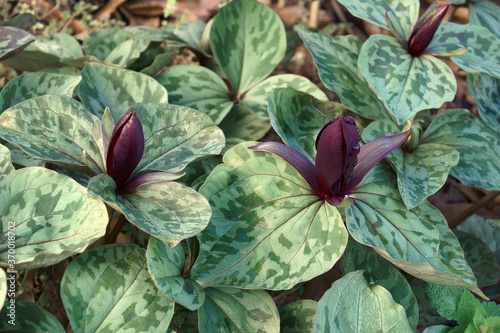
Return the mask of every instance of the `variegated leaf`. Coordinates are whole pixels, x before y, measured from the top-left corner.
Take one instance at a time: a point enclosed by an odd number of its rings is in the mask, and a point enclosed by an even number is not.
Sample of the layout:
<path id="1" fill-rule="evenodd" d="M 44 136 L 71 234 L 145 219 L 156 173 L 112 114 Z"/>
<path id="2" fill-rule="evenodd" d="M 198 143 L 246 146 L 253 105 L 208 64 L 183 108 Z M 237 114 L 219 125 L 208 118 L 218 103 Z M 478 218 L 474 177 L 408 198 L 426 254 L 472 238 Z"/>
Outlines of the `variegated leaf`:
<path id="1" fill-rule="evenodd" d="M 296 28 L 305 45 L 311 53 L 314 61 L 319 71 L 319 75 L 322 81 L 327 88 L 334 91 L 339 95 L 342 102 L 345 107 L 362 116 L 371 119 L 390 119 L 391 115 L 387 111 L 382 103 L 371 89 L 358 68 L 358 56 L 363 43 L 362 39 L 356 36 L 350 36 L 332 37 Z"/>
<path id="2" fill-rule="evenodd" d="M 5 146 L 0 144 L 0 181 L 6 177 L 10 174 L 15 171 L 13 164 L 12 166 L 11 157 L 11 153 L 9 149 Z"/>
<path id="3" fill-rule="evenodd" d="M 262 288 L 275 290 L 288 289 L 300 282 L 308 280 L 329 270 L 341 256 L 347 243 L 347 234 L 341 217 L 337 209 L 319 198 L 296 170 L 283 159 L 273 154 L 249 150 L 257 142 L 249 142 L 239 145 L 228 151 L 224 157 L 224 164 L 217 166 L 204 183 L 200 191 L 209 201 L 213 210 L 212 220 L 208 227 L 197 236 L 200 242 L 200 253 L 190 276 L 204 286 L 233 286 L 247 289 Z"/>
<path id="4" fill-rule="evenodd" d="M 77 101 L 67 96 L 45 95 L 21 102 L 6 110 L 0 117 L 0 137 L 17 145 L 30 156 L 62 165 L 87 174 L 95 174 L 105 169 L 103 163 L 99 149 L 100 143 L 100 126 L 98 118 L 91 114 Z"/>
<path id="5" fill-rule="evenodd" d="M 276 88 L 284 88 L 289 87 L 294 89 L 311 95 L 320 100 L 329 100 L 325 93 L 321 90 L 307 78 L 293 74 L 282 74 L 280 75 L 272 76 L 254 86 L 243 95 L 240 100 L 254 115 L 260 118 L 268 118 L 269 116 L 267 108 L 266 99 Z"/>
<path id="6" fill-rule="evenodd" d="M 209 56 L 204 48 L 202 44 L 202 39 L 207 27 L 207 25 L 204 21 L 197 19 L 185 22 L 180 25 L 175 27 L 173 33 L 180 41 L 184 43 L 196 53 L 196 54 L 201 53 L 205 56 Z M 167 45 L 170 41 L 170 39 L 167 39 Z"/>
<path id="7" fill-rule="evenodd" d="M 258 118 L 252 113 L 242 104 L 235 104 L 228 114 L 220 124 L 219 127 L 222 129 L 227 140 L 226 149 L 229 147 L 234 140 L 239 143 L 241 142 L 260 139 L 271 129 L 271 125 L 269 119 Z"/>
<path id="8" fill-rule="evenodd" d="M 46 94 L 61 95 L 72 97 L 74 89 L 81 79 L 82 78 L 78 76 L 49 73 L 27 73 L 13 79 L 7 83 L 0 93 L 0 113 L 12 106 L 23 101 L 34 97 L 41 96 Z"/>
<path id="9" fill-rule="evenodd" d="M 481 26 L 488 28 L 497 38 L 500 38 L 500 6 L 490 1 L 478 1 L 476 2 L 471 2 L 469 6 L 469 23 L 474 25 Z"/>
<path id="10" fill-rule="evenodd" d="M 76 90 L 83 103 L 89 111 L 101 118 L 106 107 L 110 108 L 111 114 L 115 122 L 123 116 L 129 108 L 138 103 L 168 103 L 168 95 L 166 89 L 162 86 L 154 79 L 146 75 L 132 71 L 104 66 L 99 64 L 89 63 L 82 72 L 82 80 Z"/>
<path id="11" fill-rule="evenodd" d="M 10 26 L 20 28 L 24 30 L 28 30 L 30 28 L 38 22 L 38 19 L 33 14 L 29 13 L 22 13 L 15 16 L 11 19 L 3 22 L 0 22 L 0 26 Z"/>
<path id="12" fill-rule="evenodd" d="M 210 219 L 211 213 L 210 205 L 202 195 L 190 188 L 172 181 L 155 183 L 140 186 L 121 195 L 115 193 L 116 186 L 112 178 L 106 174 L 101 174 L 92 178 L 89 183 L 88 191 L 99 196 L 111 206 L 124 214 L 128 221 L 148 234 L 161 240 L 170 247 L 174 247 L 182 240 L 194 236 L 206 227 Z"/>
<path id="13" fill-rule="evenodd" d="M 116 65 L 122 67 L 124 67 L 130 64 L 134 61 L 139 58 L 140 54 L 137 48 L 138 41 L 133 39 L 129 39 L 117 45 L 108 55 L 104 60 L 105 61 Z"/>
<path id="14" fill-rule="evenodd" d="M 36 40 L 36 37 L 22 29 L 17 27 L 9 26 L 0 26 L 0 61 L 2 61 L 12 57 L 22 51 L 28 45 Z"/>
<path id="15" fill-rule="evenodd" d="M 0 332 L 36 332 L 65 333 L 66 331 L 55 317 L 49 312 L 42 307 L 34 303 L 22 300 L 16 300 L 14 304 L 13 311 L 9 307 L 11 303 L 7 301 L 0 312 L 0 316 L 4 319 L 0 321 Z"/>
<path id="16" fill-rule="evenodd" d="M 222 8 L 215 18 L 210 31 L 210 43 L 215 58 L 227 77 L 238 97 L 253 86 L 267 77 L 283 58 L 286 50 L 286 38 L 283 24 L 277 14 L 265 5 L 255 0 L 233 0 Z"/>
<path id="17" fill-rule="evenodd" d="M 374 248 L 381 256 L 408 273 L 418 278 L 429 282 L 440 283 L 445 280 L 447 284 L 464 286 L 481 296 L 485 296 L 477 286 L 476 281 L 471 269 L 465 260 L 463 252 L 457 239 L 449 229 L 445 219 L 437 209 L 425 201 L 419 206 L 412 210 L 407 210 L 397 190 L 394 174 L 391 169 L 379 163 L 353 191 L 350 196 L 355 200 L 353 205 L 346 209 L 348 230 L 353 238 L 360 243 Z"/>
<path id="18" fill-rule="evenodd" d="M 439 144 L 421 144 L 411 151 L 405 151 L 401 148 L 398 148 L 388 155 L 388 158 L 395 167 L 397 172 L 399 192 L 407 208 L 412 209 L 421 204 L 426 198 L 435 193 L 443 186 L 447 178 L 451 168 L 457 164 L 459 160 L 459 153 L 451 147 Z M 363 139 L 368 142 L 377 138 L 401 132 L 395 124 L 388 120 L 382 120 L 371 123 L 363 132 Z"/>
<path id="19" fill-rule="evenodd" d="M 419 315 L 417 301 L 413 293 L 409 284 L 403 275 L 392 265 L 387 261 L 380 257 L 377 253 L 366 247 L 358 243 L 351 238 L 348 243 L 346 250 L 342 258 L 342 268 L 344 275 L 357 270 L 365 270 L 365 278 L 367 278 L 371 285 L 376 284 L 381 286 L 390 292 L 394 301 L 403 306 L 410 326 L 414 331 L 418 323 Z"/>
<path id="20" fill-rule="evenodd" d="M 314 333 L 314 327 L 316 315 L 317 302 L 309 299 L 302 299 L 286 305 L 279 309 L 281 332 L 286 333 L 286 332 L 303 333 Z"/>
<path id="21" fill-rule="evenodd" d="M 170 249 L 162 242 L 156 238 L 151 237 L 149 241 L 146 256 L 149 271 L 156 285 L 163 295 L 187 308 L 192 311 L 196 310 L 202 306 L 205 301 L 205 292 L 201 286 L 195 281 L 183 275 L 185 271 L 185 255 L 182 243 Z"/>
<path id="22" fill-rule="evenodd" d="M 144 74 L 154 77 L 168 65 L 175 57 L 179 52 L 179 48 L 169 47 L 159 47 L 161 48 L 150 49 L 141 54 L 142 55 L 127 68 L 129 69 L 138 71 Z"/>
<path id="23" fill-rule="evenodd" d="M 216 74 L 210 70 L 201 66 L 184 65 L 172 66 L 154 78 L 166 88 L 169 93 L 169 103 L 191 107 L 205 113 L 218 125 L 235 104 L 231 100 L 229 90 L 223 80 Z"/>
<path id="24" fill-rule="evenodd" d="M 456 79 L 451 69 L 442 61 L 432 56 L 424 55 L 417 57 L 412 57 L 396 38 L 383 35 L 372 35 L 362 46 L 359 56 L 359 68 L 368 82 L 375 90 L 380 100 L 382 100 L 389 111 L 396 116 L 400 124 L 413 117 L 419 111 L 431 108 L 439 108 L 445 102 L 452 101 L 456 93 Z"/>
<path id="25" fill-rule="evenodd" d="M 408 323 L 404 309 L 401 305 L 395 302 L 389 291 L 379 285 L 373 285 L 366 280 L 362 271 L 358 270 L 350 273 L 333 283 L 331 288 L 325 293 L 318 303 L 316 313 L 315 332 L 343 333 L 346 332 L 374 332 L 409 333 L 413 332 Z"/>
<path id="26" fill-rule="evenodd" d="M 117 48 L 125 42 L 135 40 L 134 47 L 131 51 L 137 52 L 137 56 L 147 48 L 150 42 L 148 39 L 136 38 L 122 29 L 114 27 L 110 28 L 102 29 L 90 33 L 86 49 L 88 55 L 92 55 L 101 60 L 109 60 L 110 54 L 118 52 Z M 129 60 L 130 58 L 125 61 L 125 63 Z M 119 63 L 111 61 L 116 64 Z"/>
<path id="27" fill-rule="evenodd" d="M 500 134 L 492 130 L 481 120 L 465 109 L 455 109 L 453 110 L 447 110 L 441 113 L 434 119 L 425 132 L 421 142 L 422 144 L 435 143 L 452 147 L 460 153 L 460 159 L 458 164 L 452 168 L 450 174 L 458 179 L 467 186 L 479 186 L 491 190 L 500 189 Z"/>
<path id="28" fill-rule="evenodd" d="M 470 24 L 462 25 L 449 22 L 445 22 L 440 25 L 433 38 L 425 51 L 438 53 L 450 51 L 460 48 L 465 48 L 470 47 L 470 50 L 463 55 L 451 57 L 451 60 L 465 71 L 474 73 L 479 72 L 495 76 L 500 78 L 500 39 L 486 28 Z"/>
<path id="29" fill-rule="evenodd" d="M 485 123 L 498 132 L 500 132 L 500 79 L 486 74 L 476 73 L 469 73 L 467 76 L 467 87 L 471 97 L 472 97 L 477 104 L 479 113 L 481 117 L 485 122 Z"/>
<path id="30" fill-rule="evenodd" d="M 115 332 L 120 333 L 131 332 L 166 332 L 172 317 L 175 303 L 162 295 L 156 287 L 147 270 L 145 251 L 134 244 L 114 244 L 100 247 L 85 253 L 74 259 L 66 269 L 61 285 L 61 297 L 74 333 L 91 332 Z"/>
<path id="31" fill-rule="evenodd" d="M 274 301 L 266 291 L 258 290 L 243 290 L 235 288 L 221 287 L 206 289 L 206 300 L 203 306 L 198 310 L 199 326 L 200 333 L 225 332 L 251 332 L 274 333 L 280 332 L 279 315 Z"/>
<path id="32" fill-rule="evenodd" d="M 11 161 L 14 166 L 18 168 L 32 166 L 37 166 L 44 167 L 46 163 L 42 160 L 34 158 L 28 155 L 22 150 L 10 142 L 6 142 L 5 145 L 10 151 L 11 155 Z"/>
<path id="33" fill-rule="evenodd" d="M 70 178 L 44 168 L 33 167 L 20 169 L 12 173 L 0 182 L 0 210 L 2 214 L 2 220 L 0 242 L 0 265 L 6 267 L 9 259 L 9 242 L 15 235 L 15 264 L 17 269 L 32 269 L 53 265 L 74 254 L 83 252 L 88 246 L 104 235 L 108 220 L 108 216 L 105 205 L 96 197 L 87 193 L 86 189 Z"/>
<path id="34" fill-rule="evenodd" d="M 484 218 L 477 215 L 473 215 L 458 225 L 457 229 L 466 232 L 475 236 L 480 239 L 489 246 L 489 248 L 495 255 L 499 264 L 500 262 L 500 232 L 488 221 Z"/>

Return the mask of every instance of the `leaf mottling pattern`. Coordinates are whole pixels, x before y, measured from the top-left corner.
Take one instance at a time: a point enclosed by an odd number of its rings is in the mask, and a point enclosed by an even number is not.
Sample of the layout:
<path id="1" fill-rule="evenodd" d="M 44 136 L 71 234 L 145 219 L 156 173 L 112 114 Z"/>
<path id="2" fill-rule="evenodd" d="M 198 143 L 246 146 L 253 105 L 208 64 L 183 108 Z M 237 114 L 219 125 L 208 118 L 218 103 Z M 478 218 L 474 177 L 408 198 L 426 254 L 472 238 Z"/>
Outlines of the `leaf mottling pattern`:
<path id="1" fill-rule="evenodd" d="M 479 113 L 484 122 L 496 131 L 500 133 L 500 79 L 486 74 L 476 73 L 469 73 L 467 76 L 467 86 L 469 93 L 477 104 Z"/>

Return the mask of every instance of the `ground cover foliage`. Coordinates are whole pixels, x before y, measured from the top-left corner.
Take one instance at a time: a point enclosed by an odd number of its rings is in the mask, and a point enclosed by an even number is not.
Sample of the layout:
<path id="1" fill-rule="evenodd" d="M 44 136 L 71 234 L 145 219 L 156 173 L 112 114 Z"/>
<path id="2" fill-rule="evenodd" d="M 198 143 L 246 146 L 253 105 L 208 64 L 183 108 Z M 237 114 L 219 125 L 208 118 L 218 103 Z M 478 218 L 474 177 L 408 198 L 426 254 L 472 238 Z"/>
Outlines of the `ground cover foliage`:
<path id="1" fill-rule="evenodd" d="M 209 23 L 196 20 L 166 27 L 134 26 L 96 30 L 83 42 L 65 32 L 36 37 L 27 31 L 37 20 L 27 13 L 0 24 L 0 62 L 23 74 L 9 81 L 0 92 L 0 267 L 0 331 L 54 332 L 412 332 L 499 332 L 500 221 L 474 215 L 462 223 L 449 220 L 428 199 L 444 191 L 451 178 L 465 188 L 482 188 L 487 194 L 463 214 L 463 220 L 500 194 L 500 9 L 495 2 L 449 1 L 455 6 L 468 7 L 469 24 L 442 22 L 451 4 L 435 3 L 420 11 L 418 0 L 338 0 L 351 15 L 387 31 L 364 39 L 355 35 L 332 36 L 296 26 L 294 31 L 311 55 L 325 90 L 304 76 L 289 73 L 273 75 L 287 54 L 287 32 L 279 16 L 269 7 L 255 0 L 234 0 L 226 3 Z M 43 297 L 31 302 L 21 299 L 24 278 L 43 275 L 62 269 L 58 294 L 64 314 L 54 313 Z M 466 72 L 468 92 L 477 105 L 477 115 L 464 108 L 443 108 L 457 96 L 457 82 L 453 68 Z M 193 53 L 201 65 L 171 65 L 173 58 L 183 49 Z M 12 275 L 18 292 L 10 290 Z M 15 320 L 8 316 L 14 303 Z"/>

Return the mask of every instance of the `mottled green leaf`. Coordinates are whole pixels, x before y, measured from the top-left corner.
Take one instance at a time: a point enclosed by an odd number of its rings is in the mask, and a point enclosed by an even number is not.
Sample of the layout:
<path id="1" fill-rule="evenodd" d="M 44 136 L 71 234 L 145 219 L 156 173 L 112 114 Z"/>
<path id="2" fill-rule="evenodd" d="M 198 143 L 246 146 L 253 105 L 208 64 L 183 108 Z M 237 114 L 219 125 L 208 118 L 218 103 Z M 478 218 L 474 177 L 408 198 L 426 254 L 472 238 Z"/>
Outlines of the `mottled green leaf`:
<path id="1" fill-rule="evenodd" d="M 313 162 L 316 154 L 315 144 L 316 138 L 319 132 L 330 120 L 343 114 L 348 111 L 341 104 L 327 101 L 320 101 L 308 94 L 289 88 L 277 88 L 270 96 L 267 100 L 269 107 L 269 114 L 271 123 L 274 129 L 284 142 L 302 154 L 306 156 Z"/>
<path id="2" fill-rule="evenodd" d="M 277 14 L 269 8 L 255 0 L 235 0 L 222 7 L 215 18 L 210 33 L 210 42 L 214 56 L 237 94 L 241 94 L 267 77 L 283 58 L 286 50 L 286 38 L 283 24 Z"/>
<path id="3" fill-rule="evenodd" d="M 394 175 L 391 169 L 379 163 L 353 191 L 350 196 L 355 200 L 353 205 L 346 209 L 348 230 L 353 238 L 360 243 L 374 248 L 381 256 L 408 273 L 420 279 L 435 283 L 446 281 L 447 284 L 463 286 L 482 296 L 482 292 L 476 285 L 476 280 L 470 268 L 464 258 L 463 252 L 457 239 L 449 229 L 445 219 L 437 209 L 425 201 L 419 206 L 412 210 L 407 210 L 398 192 Z"/>
<path id="4" fill-rule="evenodd" d="M 10 26 L 20 28 L 24 30 L 28 30 L 30 28 L 35 24 L 39 21 L 38 20 L 33 14 L 29 13 L 22 13 L 17 15 L 8 21 L 0 22 L 0 26 Z"/>
<path id="5" fill-rule="evenodd" d="M 2 269 L 0 269 L 0 307 L 3 307 L 4 303 L 5 302 L 8 288 L 8 284 L 13 280 L 15 281 L 16 277 L 16 273 L 9 273 L 9 280 L 7 280 L 6 272 Z"/>
<path id="6" fill-rule="evenodd" d="M 6 141 L 5 146 L 10 150 L 11 154 L 11 160 L 14 167 L 18 168 L 30 166 L 37 166 L 44 167 L 46 163 L 42 160 L 38 159 L 36 159 L 28 155 L 22 150 L 18 148 L 14 145 Z"/>
<path id="7" fill-rule="evenodd" d="M 49 312 L 37 304 L 26 301 L 18 300 L 14 303 L 13 317 L 12 315 L 12 310 L 8 308 L 10 304 L 8 300 L 0 313 L 2 319 L 0 322 L 0 332 L 17 332 L 36 333 L 40 332 L 47 333 L 65 333 L 66 331 L 55 317 Z"/>
<path id="8" fill-rule="evenodd" d="M 123 213 L 130 222 L 140 229 L 164 242 L 172 248 L 182 240 L 194 236 L 206 227 L 210 219 L 211 213 L 210 205 L 202 195 L 190 188 L 171 181 L 148 184 L 140 186 L 121 195 L 115 193 L 116 186 L 112 178 L 106 174 L 101 174 L 90 179 L 88 188 L 89 192 L 99 196 L 110 205 Z"/>
<path id="9" fill-rule="evenodd" d="M 201 44 L 202 38 L 207 25 L 204 21 L 197 19 L 185 22 L 178 26 L 174 26 L 174 34 L 179 40 L 183 42 L 195 52 L 202 52 L 206 56 L 207 54 L 205 53 Z M 170 39 L 166 41 L 169 43 Z"/>
<path id="10" fill-rule="evenodd" d="M 498 132 L 500 132 L 500 79 L 486 74 L 474 73 L 469 73 L 467 76 L 467 85 L 470 95 L 477 104 L 479 113 L 481 117 L 485 122 L 485 123 Z"/>
<path id="11" fill-rule="evenodd" d="M 137 44 L 138 44 L 137 40 L 130 39 L 121 43 L 117 47 L 112 50 L 104 60 L 111 63 L 116 65 L 122 67 L 126 66 L 131 63 L 139 57 L 140 53 L 137 48 Z"/>
<path id="12" fill-rule="evenodd" d="M 206 300 L 204 305 L 198 310 L 199 316 L 199 327 L 200 333 L 225 332 L 249 332 L 276 333 L 280 332 L 280 323 L 278 311 L 273 300 L 266 291 L 256 290 L 243 290 L 235 288 L 221 287 L 206 289 Z"/>
<path id="13" fill-rule="evenodd" d="M 249 142 L 237 146 L 226 153 L 224 157 L 224 164 L 217 166 L 207 179 L 200 191 L 209 201 L 213 210 L 212 220 L 208 227 L 197 236 L 200 242 L 200 254 L 190 276 L 204 286 L 234 286 L 244 288 L 288 289 L 300 282 L 308 280 L 329 270 L 341 256 L 347 243 L 347 233 L 340 215 L 336 208 L 317 197 L 308 184 L 292 166 L 278 156 L 265 152 L 256 152 L 246 148 L 257 143 Z"/>
<path id="14" fill-rule="evenodd" d="M 334 91 L 339 95 L 341 100 L 345 107 L 362 116 L 371 119 L 387 119 L 391 117 L 386 110 L 384 105 L 370 88 L 368 84 L 358 68 L 358 56 L 363 43 L 362 39 L 356 36 L 349 36 L 333 37 L 319 34 L 296 28 L 304 42 L 305 45 L 311 53 L 314 61 L 319 71 L 319 75 L 322 81 L 327 88 Z"/>
<path id="15" fill-rule="evenodd" d="M 145 251 L 134 244 L 114 244 L 100 247 L 85 253 L 74 259 L 66 269 L 61 285 L 61 297 L 74 333 L 87 332 L 166 332 L 173 314 L 174 302 L 164 297 L 156 287 L 147 270 Z"/>
<path id="16" fill-rule="evenodd" d="M 11 158 L 11 154 L 9 149 L 5 146 L 0 144 L 0 181 L 10 174 L 15 171 L 13 164 L 12 166 Z"/>
<path id="17" fill-rule="evenodd" d="M 389 291 L 379 285 L 373 285 L 366 280 L 362 271 L 356 271 L 350 273 L 333 283 L 331 288 L 325 293 L 318 303 L 316 313 L 315 331 L 318 332 L 342 333 L 347 332 L 387 332 L 400 333 L 413 332 L 408 323 L 404 309 L 402 306 L 394 301 Z"/>
<path id="18" fill-rule="evenodd" d="M 0 61 L 2 61 L 12 57 L 22 51 L 28 45 L 36 40 L 36 37 L 31 34 L 20 28 L 9 26 L 0 26 Z"/>
<path id="19" fill-rule="evenodd" d="M 76 58 L 84 56 L 81 46 L 77 40 L 69 34 L 63 33 L 56 33 L 51 35 L 48 37 L 40 36 L 35 43 L 32 44 L 32 46 L 43 52 L 57 56 L 61 60 Z"/>
<path id="20" fill-rule="evenodd" d="M 2 220 L 0 242 L 0 257 L 1 265 L 6 267 L 12 254 L 8 245 L 15 237 L 15 266 L 18 270 L 22 268 L 31 269 L 53 265 L 74 254 L 83 252 L 88 246 L 104 235 L 108 219 L 107 211 L 104 204 L 96 197 L 87 193 L 86 189 L 70 178 L 44 168 L 33 167 L 21 169 L 12 173 L 0 182 L 0 210 L 2 214 Z"/>
<path id="21" fill-rule="evenodd" d="M 169 99 L 170 103 L 180 105 L 187 106 L 203 112 L 210 116 L 214 123 L 219 124 L 228 113 L 233 106 L 227 86 L 221 78 L 209 69 L 200 66 L 186 65 L 180 65 L 171 67 L 154 78 L 166 88 L 169 93 Z"/>
<path id="22" fill-rule="evenodd" d="M 88 42 L 86 48 L 88 55 L 92 55 L 101 60 L 106 60 L 122 66 L 124 66 L 128 60 L 133 58 L 128 57 L 124 64 L 120 64 L 111 60 L 110 57 L 111 54 L 126 51 L 124 42 L 133 43 L 128 46 L 135 46 L 128 52 L 136 53 L 136 59 L 141 52 L 145 51 L 148 46 L 150 41 L 142 38 L 136 38 L 122 29 L 113 27 L 111 28 L 101 29 L 90 33 Z M 129 42 L 135 40 L 135 43 Z M 119 51 L 121 47 L 124 50 Z"/>
<path id="23" fill-rule="evenodd" d="M 316 315 L 317 302 L 312 300 L 305 299 L 303 300 L 299 300 L 289 304 L 279 309 L 281 333 L 314 333 L 314 326 Z"/>
<path id="24" fill-rule="evenodd" d="M 253 87 L 242 96 L 240 100 L 255 116 L 262 118 L 268 118 L 269 116 L 267 108 L 266 98 L 277 88 L 284 88 L 289 87 L 294 89 L 311 95 L 320 100 L 329 100 L 325 93 L 321 90 L 307 78 L 293 74 L 283 74 L 270 77 Z"/>
<path id="25" fill-rule="evenodd" d="M 104 167 L 99 149 L 100 143 L 100 126 L 98 118 L 91 114 L 77 101 L 67 96 L 45 95 L 21 102 L 6 110 L 0 117 L 0 137 L 17 145 L 30 156 L 52 162 L 61 165 L 89 174 L 99 173 Z"/>
<path id="26" fill-rule="evenodd" d="M 140 69 L 140 72 L 153 77 L 170 63 L 175 57 L 179 52 L 179 48 L 174 48 L 164 47 L 157 49 L 151 49 L 151 56 L 155 56 L 151 61 L 146 61 L 146 66 Z M 141 59 L 140 57 L 134 64 Z M 147 50 L 143 55 L 148 52 Z"/>
<path id="27" fill-rule="evenodd" d="M 484 218 L 477 215 L 473 215 L 458 225 L 457 229 L 466 232 L 475 236 L 481 240 L 488 245 L 490 250 L 495 254 L 498 263 L 500 263 L 500 231 L 496 229 Z"/>
<path id="28" fill-rule="evenodd" d="M 398 148 L 391 153 L 387 157 L 395 167 L 397 172 L 399 192 L 407 208 L 412 209 L 422 203 L 426 198 L 435 193 L 443 186 L 447 178 L 451 168 L 457 164 L 459 160 L 459 153 L 451 147 L 439 144 L 420 144 L 414 149 L 409 151 Z M 400 133 L 401 131 L 394 123 L 389 120 L 381 120 L 372 123 L 364 129 L 362 136 L 365 141 L 370 141 L 380 137 Z"/>
<path id="29" fill-rule="evenodd" d="M 195 281 L 183 275 L 185 271 L 185 255 L 182 244 L 170 249 L 162 242 L 156 238 L 151 237 L 149 241 L 146 256 L 149 271 L 158 289 L 168 298 L 182 305 L 192 311 L 201 307 L 205 300 L 205 292 L 201 286 Z"/>
<path id="30" fill-rule="evenodd" d="M 1 112 L 16 104 L 33 97 L 41 96 L 46 94 L 61 95 L 72 97 L 74 89 L 81 79 L 82 78 L 78 76 L 48 73 L 27 73 L 17 77 L 8 82 L 2 90 L 0 96 L 0 112 Z"/>
<path id="31" fill-rule="evenodd" d="M 380 257 L 377 253 L 358 243 L 351 238 L 344 254 L 342 257 L 342 269 L 344 274 L 359 270 L 365 270 L 365 278 L 372 284 L 376 284 L 382 286 L 390 292 L 394 301 L 403 306 L 405 310 L 409 325 L 414 331 L 417 325 L 419 316 L 417 301 L 408 282 L 398 270 L 387 261 Z"/>
<path id="32" fill-rule="evenodd" d="M 467 72 L 480 72 L 500 77 L 500 39 L 486 28 L 470 24 L 466 25 L 455 24 L 450 22 L 445 22 L 440 25 L 425 52 L 437 52 L 437 53 L 450 51 L 462 48 L 470 47 L 470 50 L 461 56 L 454 56 L 450 59 Z"/>
<path id="33" fill-rule="evenodd" d="M 168 103 L 168 95 L 166 89 L 162 86 L 154 79 L 146 75 L 132 71 L 104 66 L 99 64 L 89 63 L 82 72 L 82 80 L 76 89 L 84 105 L 94 114 L 101 118 L 106 107 L 109 107 L 114 121 L 117 122 L 126 112 L 129 108 L 138 103 Z"/>
<path id="34" fill-rule="evenodd" d="M 258 118 L 245 107 L 241 104 L 235 104 L 229 113 L 220 124 L 219 127 L 222 129 L 227 140 L 227 146 L 230 146 L 230 139 L 239 139 L 238 143 L 241 142 L 260 139 L 271 129 L 271 125 L 269 119 Z"/>
<path id="35" fill-rule="evenodd" d="M 456 79 L 451 69 L 442 61 L 432 56 L 424 55 L 417 57 L 412 57 L 396 38 L 383 35 L 372 35 L 362 46 L 359 56 L 359 68 L 369 84 L 374 88 L 378 96 L 382 100 L 389 111 L 396 116 L 397 120 L 401 124 L 415 115 L 418 111 L 431 108 L 439 108 L 445 102 L 452 101 L 456 93 Z"/>
<path id="36" fill-rule="evenodd" d="M 419 325 L 429 325 L 438 323 L 446 321 L 446 318 L 442 317 L 437 311 L 433 305 L 427 289 L 429 283 L 419 279 L 413 277 L 409 283 L 416 298 L 417 298 L 419 311 Z"/>
<path id="37" fill-rule="evenodd" d="M 469 6 L 469 23 L 475 25 L 482 26 L 487 28 L 498 38 L 500 38 L 500 7 L 497 5 L 489 1 L 479 1 L 475 2 L 471 2 Z"/>
<path id="38" fill-rule="evenodd" d="M 491 129 L 481 120 L 465 109 L 453 109 L 439 113 L 427 129 L 422 139 L 422 144 L 435 143 L 452 147 L 460 153 L 460 159 L 458 164 L 452 168 L 450 174 L 458 179 L 467 186 L 479 186 L 491 190 L 496 189 L 500 189 L 500 135 Z"/>

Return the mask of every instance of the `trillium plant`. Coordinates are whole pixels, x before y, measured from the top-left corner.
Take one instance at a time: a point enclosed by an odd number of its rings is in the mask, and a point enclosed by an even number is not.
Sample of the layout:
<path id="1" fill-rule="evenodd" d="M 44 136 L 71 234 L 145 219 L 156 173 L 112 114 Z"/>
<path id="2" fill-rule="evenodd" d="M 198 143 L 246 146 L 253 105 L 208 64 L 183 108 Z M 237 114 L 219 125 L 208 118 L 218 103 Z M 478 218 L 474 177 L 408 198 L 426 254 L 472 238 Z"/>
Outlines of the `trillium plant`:
<path id="1" fill-rule="evenodd" d="M 92 32 L 82 40 L 63 33 L 35 37 L 25 31 L 36 21 L 28 14 L 0 24 L 0 62 L 24 73 L 9 81 L 0 92 L 0 267 L 0 331 L 73 332 L 167 332 L 171 333 L 254 332 L 270 333 L 303 332 L 329 333 L 342 332 L 496 332 L 500 326 L 499 284 L 500 221 L 470 215 L 494 199 L 500 192 L 500 18 L 500 7 L 489 1 L 469 3 L 469 24 L 451 23 L 447 14 L 463 1 L 432 3 L 424 11 L 418 0 L 339 0 L 345 12 L 389 31 L 364 38 L 354 35 L 330 36 L 295 27 L 287 35 L 299 34 L 318 70 L 319 78 L 287 74 L 273 75 L 278 65 L 285 70 L 295 48 L 288 48 L 284 24 L 273 10 L 256 0 L 233 0 L 224 5 L 210 23 L 196 20 L 164 28 L 144 27 L 109 28 Z M 450 219 L 434 206 L 444 188 L 455 190 L 478 188 L 486 195 Z M 456 99 L 457 83 L 450 61 L 467 73 L 467 90 L 477 105 L 477 114 L 466 108 L 448 108 Z M 185 49 L 191 50 L 201 65 L 170 65 L 174 56 L 181 57 Z"/>

